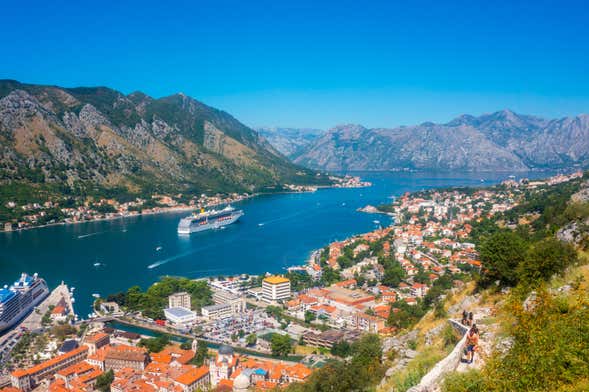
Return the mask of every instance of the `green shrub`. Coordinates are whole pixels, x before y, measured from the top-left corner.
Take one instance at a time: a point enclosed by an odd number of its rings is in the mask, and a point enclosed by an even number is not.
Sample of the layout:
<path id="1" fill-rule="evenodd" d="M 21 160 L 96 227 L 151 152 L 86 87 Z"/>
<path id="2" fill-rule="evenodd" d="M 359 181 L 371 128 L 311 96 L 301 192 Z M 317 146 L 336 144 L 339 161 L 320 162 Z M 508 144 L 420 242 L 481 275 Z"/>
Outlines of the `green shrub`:
<path id="1" fill-rule="evenodd" d="M 442 392 L 475 392 L 484 391 L 484 380 L 479 370 L 472 369 L 463 373 L 454 372 L 447 375 L 444 380 L 442 386 Z"/>

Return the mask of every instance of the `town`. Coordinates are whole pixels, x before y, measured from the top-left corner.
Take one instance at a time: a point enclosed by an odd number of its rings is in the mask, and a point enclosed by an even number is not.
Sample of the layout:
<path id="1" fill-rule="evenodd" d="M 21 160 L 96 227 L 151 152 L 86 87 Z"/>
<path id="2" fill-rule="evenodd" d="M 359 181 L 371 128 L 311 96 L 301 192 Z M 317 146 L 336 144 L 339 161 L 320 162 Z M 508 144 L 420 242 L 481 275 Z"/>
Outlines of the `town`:
<path id="1" fill-rule="evenodd" d="M 347 356 L 345 346 L 353 344 L 369 334 L 378 335 L 384 339 L 409 326 L 412 320 L 435 306 L 446 290 L 460 287 L 484 267 L 472 239 L 478 221 L 514 208 L 524 193 L 533 188 L 569 181 L 583 174 L 576 173 L 566 176 L 556 176 L 544 181 L 508 180 L 492 188 L 433 190 L 403 195 L 389 205 L 378 207 L 379 211 L 394 216 L 393 225 L 329 244 L 313 253 L 305 265 L 291 267 L 283 274 L 220 276 L 194 280 L 166 277 L 143 292 L 139 288 L 97 299 L 93 319 L 76 323 L 66 289 L 52 299 L 56 303 L 43 307 L 42 328 L 12 332 L 9 336 L 16 345 L 1 357 L 3 371 L 11 374 L 0 385 L 5 392 L 44 390 L 59 392 L 100 390 L 106 384 L 114 391 L 268 390 L 307 380 L 315 370 L 335 356 Z"/>
<path id="2" fill-rule="evenodd" d="M 246 193 L 231 193 L 229 194 L 202 195 L 193 197 L 183 194 L 168 195 L 164 194 L 154 194 L 148 197 L 137 197 L 132 200 L 123 202 L 113 198 L 96 198 L 90 197 L 80 200 L 76 198 L 66 197 L 51 199 L 42 202 L 18 203 L 12 200 L 8 200 L 3 207 L 6 218 L 4 222 L 0 222 L 2 230 L 7 231 L 19 230 L 55 224 L 66 224 L 102 220 L 107 220 L 142 215 L 195 210 L 234 203 L 256 196 L 256 194 Z M 332 188 L 354 188 L 371 186 L 370 182 L 362 181 L 359 177 L 351 176 L 345 176 L 341 177 L 329 176 Z M 317 190 L 316 186 L 284 184 L 276 192 L 313 192 Z"/>

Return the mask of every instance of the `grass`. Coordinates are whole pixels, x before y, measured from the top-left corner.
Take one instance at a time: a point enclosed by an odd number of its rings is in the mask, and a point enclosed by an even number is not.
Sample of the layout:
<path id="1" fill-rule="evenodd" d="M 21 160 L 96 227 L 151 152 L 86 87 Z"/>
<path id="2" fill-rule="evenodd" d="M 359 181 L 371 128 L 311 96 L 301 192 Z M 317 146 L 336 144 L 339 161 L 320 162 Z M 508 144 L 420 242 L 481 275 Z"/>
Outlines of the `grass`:
<path id="1" fill-rule="evenodd" d="M 319 350 L 317 347 L 309 346 L 296 345 L 295 348 L 295 354 L 298 355 L 307 355 L 311 354 L 316 351 L 318 352 Z"/>
<path id="2" fill-rule="evenodd" d="M 446 352 L 435 347 L 431 346 L 418 354 L 416 357 L 409 362 L 406 368 L 393 375 L 386 384 L 380 391 L 390 391 L 391 389 L 397 392 L 404 392 L 413 386 L 417 385 L 425 374 L 435 366 L 435 364 L 446 356 Z"/>

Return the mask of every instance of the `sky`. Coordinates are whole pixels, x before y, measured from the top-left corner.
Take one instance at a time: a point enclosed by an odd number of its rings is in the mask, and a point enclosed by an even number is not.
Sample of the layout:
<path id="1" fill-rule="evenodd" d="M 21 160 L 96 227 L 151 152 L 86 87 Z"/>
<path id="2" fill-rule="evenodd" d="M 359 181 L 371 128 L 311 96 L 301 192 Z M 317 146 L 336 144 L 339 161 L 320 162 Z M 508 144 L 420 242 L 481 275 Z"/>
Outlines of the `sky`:
<path id="1" fill-rule="evenodd" d="M 0 20 L 0 78 L 70 87 L 103 85 L 128 93 L 139 90 L 157 98 L 181 92 L 228 112 L 249 126 L 275 126 L 328 128 L 341 123 L 358 123 L 368 127 L 390 127 L 431 121 L 444 123 L 463 113 L 480 114 L 508 108 L 517 112 L 552 117 L 589 113 L 589 3 L 569 1 L 330 1 L 282 0 L 260 1 L 85 1 L 24 1 L 3 2 Z"/>

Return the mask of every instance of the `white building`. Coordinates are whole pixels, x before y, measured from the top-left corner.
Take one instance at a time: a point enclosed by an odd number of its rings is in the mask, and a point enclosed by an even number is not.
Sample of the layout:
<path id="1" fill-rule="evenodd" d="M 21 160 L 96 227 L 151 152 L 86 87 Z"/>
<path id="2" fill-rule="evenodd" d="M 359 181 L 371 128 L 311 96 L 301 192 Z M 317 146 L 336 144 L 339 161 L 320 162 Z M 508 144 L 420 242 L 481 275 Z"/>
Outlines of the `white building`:
<path id="1" fill-rule="evenodd" d="M 268 302 L 283 300 L 289 298 L 291 294 L 290 289 L 290 280 L 286 278 L 279 276 L 271 276 L 264 279 L 262 285 L 262 299 Z"/>
<path id="2" fill-rule="evenodd" d="M 232 306 L 226 303 L 224 304 L 218 304 L 202 307 L 201 312 L 203 317 L 207 318 L 209 320 L 214 320 L 226 318 L 233 316 Z"/>
<path id="3" fill-rule="evenodd" d="M 172 294 L 168 298 L 169 304 L 169 308 L 175 308 L 180 307 L 188 309 L 191 309 L 191 295 L 186 292 L 180 292 Z"/>
<path id="4" fill-rule="evenodd" d="M 175 324 L 187 324 L 191 323 L 195 321 L 197 317 L 196 313 L 188 309 L 181 307 L 175 307 L 171 308 L 164 309 L 164 313 L 167 320 Z"/>

